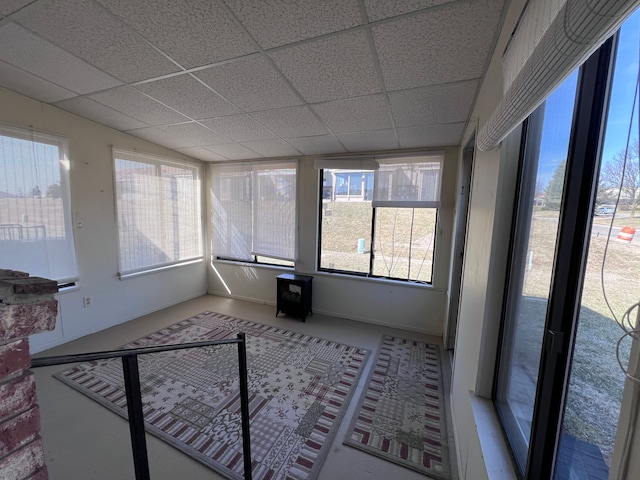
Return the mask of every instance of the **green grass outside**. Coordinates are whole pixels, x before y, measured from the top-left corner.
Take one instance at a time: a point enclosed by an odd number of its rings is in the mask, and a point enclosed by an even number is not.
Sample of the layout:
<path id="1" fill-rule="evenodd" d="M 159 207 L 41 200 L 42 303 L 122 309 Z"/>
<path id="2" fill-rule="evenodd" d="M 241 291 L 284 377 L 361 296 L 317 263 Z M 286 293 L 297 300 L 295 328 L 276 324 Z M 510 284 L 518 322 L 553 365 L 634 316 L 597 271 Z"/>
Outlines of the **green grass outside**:
<path id="1" fill-rule="evenodd" d="M 373 274 L 386 277 L 407 279 L 426 282 L 431 282 L 435 231 L 436 209 L 413 209 L 379 208 L 376 211 L 376 224 Z M 321 268 L 368 273 L 370 259 L 372 218 L 373 210 L 370 202 L 355 202 L 323 202 L 321 246 L 322 244 Z M 358 253 L 358 244 L 360 239 L 364 240 L 364 253 Z"/>
<path id="2" fill-rule="evenodd" d="M 625 378 L 616 360 L 616 345 L 623 331 L 614 318 L 620 319 L 626 310 L 640 298 L 640 246 L 616 241 L 614 237 L 607 245 L 607 238 L 601 235 L 591 237 L 581 304 L 564 426 L 565 431 L 571 435 L 599 446 L 606 460 L 610 462 Z M 531 298 L 547 298 L 551 277 L 557 225 L 557 212 L 554 217 L 547 211 L 540 215 L 535 212 L 531 230 L 529 251 L 534 253 L 528 259 L 527 271 L 523 287 L 524 295 Z M 546 302 L 538 302 L 538 308 L 544 310 L 525 313 L 533 319 L 544 321 Z M 630 349 L 630 342 L 623 342 L 620 355 L 626 362 Z M 528 344 L 539 348 L 541 338 Z"/>

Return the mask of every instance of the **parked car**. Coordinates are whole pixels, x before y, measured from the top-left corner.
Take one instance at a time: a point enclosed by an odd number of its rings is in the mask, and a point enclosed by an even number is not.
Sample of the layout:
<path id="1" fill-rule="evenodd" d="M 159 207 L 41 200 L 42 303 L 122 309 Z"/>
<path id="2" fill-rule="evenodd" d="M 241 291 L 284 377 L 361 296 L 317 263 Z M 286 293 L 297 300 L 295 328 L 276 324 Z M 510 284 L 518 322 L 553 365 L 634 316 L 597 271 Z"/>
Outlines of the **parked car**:
<path id="1" fill-rule="evenodd" d="M 598 215 L 613 215 L 615 212 L 615 206 L 604 205 L 600 206 L 595 209 L 595 214 Z"/>

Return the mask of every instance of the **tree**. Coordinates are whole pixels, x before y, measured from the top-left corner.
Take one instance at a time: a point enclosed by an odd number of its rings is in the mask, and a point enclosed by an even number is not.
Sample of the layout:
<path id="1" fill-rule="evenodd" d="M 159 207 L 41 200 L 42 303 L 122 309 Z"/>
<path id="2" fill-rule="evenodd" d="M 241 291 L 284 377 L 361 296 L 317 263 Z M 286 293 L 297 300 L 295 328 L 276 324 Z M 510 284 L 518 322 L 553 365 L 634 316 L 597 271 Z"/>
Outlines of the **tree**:
<path id="1" fill-rule="evenodd" d="M 41 192 L 38 186 L 36 185 L 35 185 L 32 190 L 31 193 L 32 196 L 38 198 L 42 197 L 41 196 Z"/>
<path id="2" fill-rule="evenodd" d="M 56 183 L 49 185 L 47 189 L 46 196 L 48 198 L 61 198 L 62 194 L 61 189 L 61 187 L 59 183 Z"/>
<path id="3" fill-rule="evenodd" d="M 559 210 L 561 205 L 566 165 L 566 160 L 560 163 L 556 168 L 546 189 L 546 207 L 553 210 Z"/>
<path id="4" fill-rule="evenodd" d="M 612 159 L 605 163 L 601 169 L 599 184 L 599 190 L 603 197 L 616 197 L 619 190 L 620 192 L 620 199 L 629 204 L 631 211 L 631 217 L 634 217 L 636 211 L 640 206 L 640 161 L 638 139 L 631 143 L 628 149 L 623 149 L 615 154 Z M 605 195 L 604 192 L 611 192 L 611 195 Z"/>

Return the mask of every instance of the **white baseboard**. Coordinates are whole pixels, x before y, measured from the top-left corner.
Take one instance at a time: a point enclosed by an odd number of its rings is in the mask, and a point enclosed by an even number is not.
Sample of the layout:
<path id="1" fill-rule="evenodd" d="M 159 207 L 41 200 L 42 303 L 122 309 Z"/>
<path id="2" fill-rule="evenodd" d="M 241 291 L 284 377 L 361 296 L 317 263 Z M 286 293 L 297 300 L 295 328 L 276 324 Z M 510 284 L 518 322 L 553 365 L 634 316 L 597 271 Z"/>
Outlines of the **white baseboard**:
<path id="1" fill-rule="evenodd" d="M 371 324 L 410 331 L 442 338 L 444 332 L 440 331 L 433 331 L 426 329 L 417 328 L 414 326 L 387 322 L 354 315 L 348 315 L 338 312 L 321 309 L 313 308 L 312 311 L 319 314 L 337 318 L 342 318 L 368 324 Z M 213 295 L 252 302 L 262 304 L 276 306 L 276 302 L 245 296 L 230 294 L 226 292 L 216 291 L 209 291 L 208 293 Z"/>

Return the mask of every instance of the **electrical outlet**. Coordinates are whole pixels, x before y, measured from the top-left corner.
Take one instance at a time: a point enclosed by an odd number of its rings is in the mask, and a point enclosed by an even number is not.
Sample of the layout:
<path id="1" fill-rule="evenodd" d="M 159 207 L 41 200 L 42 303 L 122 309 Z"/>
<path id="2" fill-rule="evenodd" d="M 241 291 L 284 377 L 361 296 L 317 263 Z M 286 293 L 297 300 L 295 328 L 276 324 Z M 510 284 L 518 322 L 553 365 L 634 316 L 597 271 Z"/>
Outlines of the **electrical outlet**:
<path id="1" fill-rule="evenodd" d="M 93 298 L 90 296 L 86 296 L 88 297 L 83 297 L 83 305 L 85 308 L 92 307 L 93 303 Z"/>

